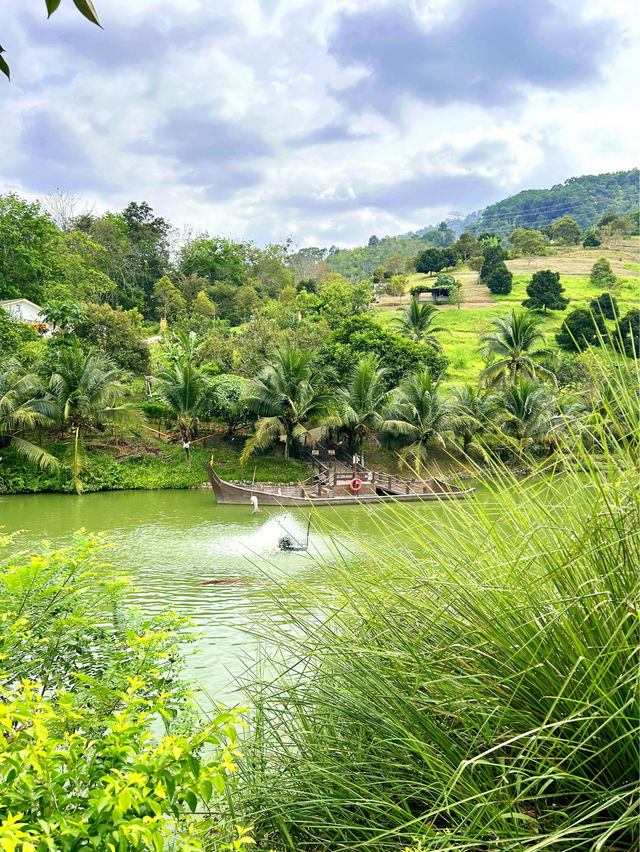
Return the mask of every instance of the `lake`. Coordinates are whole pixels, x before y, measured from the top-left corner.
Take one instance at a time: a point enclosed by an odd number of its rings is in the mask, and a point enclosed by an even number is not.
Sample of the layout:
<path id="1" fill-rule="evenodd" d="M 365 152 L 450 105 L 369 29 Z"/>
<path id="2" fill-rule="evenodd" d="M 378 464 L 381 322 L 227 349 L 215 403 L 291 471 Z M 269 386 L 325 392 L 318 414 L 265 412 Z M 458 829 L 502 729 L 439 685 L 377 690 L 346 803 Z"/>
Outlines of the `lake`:
<path id="1" fill-rule="evenodd" d="M 335 544 L 320 530 L 325 522 L 336 528 L 345 548 L 349 549 L 351 535 L 377 539 L 383 535 L 376 522 L 382 508 L 351 506 L 314 510 L 308 552 L 281 552 L 277 543 L 284 534 L 304 543 L 310 511 L 266 507 L 254 516 L 249 506 L 217 505 L 211 490 L 204 490 L 103 492 L 78 496 L 54 494 L 0 496 L 0 525 L 7 532 L 23 530 L 12 549 L 38 551 L 44 539 L 54 548 L 72 543 L 73 534 L 82 527 L 89 532 L 107 532 L 115 545 L 104 558 L 130 576 L 136 586 L 128 601 L 150 615 L 169 610 L 191 618 L 198 632 L 203 634 L 196 646 L 198 653 L 189 658 L 187 670 L 218 701 L 237 702 L 235 680 L 256 653 L 257 642 L 250 632 L 263 613 L 275 610 L 274 595 L 285 598 L 292 611 L 305 605 L 299 594 L 301 584 L 308 590 L 319 583 L 326 583 L 326 573 L 318 571 L 317 563 L 335 560 Z M 404 504 L 402 509 L 435 519 L 442 517 L 443 509 L 436 503 Z M 246 578 L 246 583 L 200 586 L 202 580 L 230 578 Z"/>

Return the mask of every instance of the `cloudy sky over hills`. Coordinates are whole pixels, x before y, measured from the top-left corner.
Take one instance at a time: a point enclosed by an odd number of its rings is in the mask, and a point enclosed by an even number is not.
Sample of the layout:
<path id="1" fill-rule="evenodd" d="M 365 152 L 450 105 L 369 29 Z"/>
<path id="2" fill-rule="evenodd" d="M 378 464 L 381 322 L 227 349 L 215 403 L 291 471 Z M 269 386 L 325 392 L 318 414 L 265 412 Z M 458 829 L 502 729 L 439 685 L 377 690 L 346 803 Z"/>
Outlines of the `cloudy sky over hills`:
<path id="1" fill-rule="evenodd" d="M 549 186 L 570 176 L 637 166 L 638 17 L 633 0 L 578 2 L 566 0 L 444 0 L 438 3 L 361 0 L 236 0 L 231 4 L 184 0 L 95 0 L 105 29 L 90 25 L 67 0 L 47 23 L 44 0 L 0 1 L 1 41 L 12 68 L 12 83 L 1 81 L 0 188 L 35 198 L 58 187 L 85 197 L 98 210 L 123 208 L 130 199 L 145 200 L 176 225 L 188 223 L 216 234 L 265 242 L 293 237 L 300 245 L 361 244 L 371 233 L 394 234 L 435 222 L 455 211 L 469 212 L 523 188 Z"/>

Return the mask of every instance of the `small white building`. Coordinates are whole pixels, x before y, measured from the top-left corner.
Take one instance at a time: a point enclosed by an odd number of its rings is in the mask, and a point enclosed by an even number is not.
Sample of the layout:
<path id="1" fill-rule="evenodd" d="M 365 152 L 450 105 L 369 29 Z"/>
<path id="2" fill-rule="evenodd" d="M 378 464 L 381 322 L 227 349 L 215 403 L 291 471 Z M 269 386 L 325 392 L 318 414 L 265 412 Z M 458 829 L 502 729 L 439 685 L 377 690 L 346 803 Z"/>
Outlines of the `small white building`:
<path id="1" fill-rule="evenodd" d="M 4 309 L 14 320 L 25 323 L 45 323 L 41 313 L 42 308 L 24 297 L 15 299 L 0 301 L 0 308 Z"/>

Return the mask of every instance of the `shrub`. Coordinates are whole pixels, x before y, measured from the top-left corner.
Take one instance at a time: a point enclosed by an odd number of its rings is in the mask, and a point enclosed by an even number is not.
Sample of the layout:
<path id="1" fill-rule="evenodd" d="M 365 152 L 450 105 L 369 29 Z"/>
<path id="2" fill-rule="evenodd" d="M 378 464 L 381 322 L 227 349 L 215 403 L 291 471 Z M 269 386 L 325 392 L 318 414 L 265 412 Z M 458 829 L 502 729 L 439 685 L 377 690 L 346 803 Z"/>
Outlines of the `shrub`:
<path id="1" fill-rule="evenodd" d="M 590 229 L 585 232 L 585 237 L 583 243 L 583 247 L 597 247 L 601 245 L 601 241 L 599 240 L 595 229 Z"/>
<path id="2" fill-rule="evenodd" d="M 623 318 L 618 321 L 615 332 L 612 336 L 613 343 L 616 349 L 623 352 L 629 357 L 640 358 L 640 310 L 636 308 L 630 310 Z"/>
<path id="3" fill-rule="evenodd" d="M 78 539 L 73 547 L 27 558 L 23 555 L 4 563 L 0 581 L 0 646 L 2 653 L 0 708 L 0 846 L 5 850 L 55 849 L 64 852 L 87 848 L 156 851 L 170 844 L 173 849 L 196 852 L 214 823 L 199 814 L 210 814 L 228 794 L 228 774 L 234 768 L 237 711 L 221 713 L 207 725 L 197 717 L 187 684 L 181 680 L 180 634 L 187 622 L 173 618 L 150 618 L 132 627 L 122 604 L 128 584 L 96 559 L 105 546 L 98 538 Z M 164 737 L 151 733 L 154 719 L 164 723 Z M 114 612 L 112 624 L 108 618 L 109 608 Z"/>
<path id="4" fill-rule="evenodd" d="M 617 320 L 619 316 L 619 311 L 617 299 L 609 293 L 603 293 L 591 300 L 589 307 L 592 313 L 604 316 L 606 319 Z"/>
<path id="5" fill-rule="evenodd" d="M 590 283 L 599 287 L 607 287 L 611 286 L 615 283 L 616 279 L 609 262 L 606 258 L 600 258 L 593 266 L 590 273 Z"/>
<path id="6" fill-rule="evenodd" d="M 585 348 L 590 345 L 600 345 L 601 339 L 606 336 L 606 327 L 601 314 L 594 314 L 585 308 L 578 308 L 569 313 L 562 324 L 559 332 L 555 335 L 558 345 L 569 350 L 577 351 Z"/>

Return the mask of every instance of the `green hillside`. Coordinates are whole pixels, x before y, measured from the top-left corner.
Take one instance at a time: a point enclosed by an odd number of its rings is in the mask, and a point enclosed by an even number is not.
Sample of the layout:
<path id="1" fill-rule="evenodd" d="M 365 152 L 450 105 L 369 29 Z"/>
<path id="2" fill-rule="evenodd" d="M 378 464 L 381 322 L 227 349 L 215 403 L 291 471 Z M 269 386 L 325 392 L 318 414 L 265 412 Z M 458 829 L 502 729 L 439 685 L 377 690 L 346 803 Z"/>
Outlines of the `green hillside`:
<path id="1" fill-rule="evenodd" d="M 506 238 L 518 227 L 537 229 L 543 228 L 564 215 L 569 215 L 584 229 L 595 226 L 603 214 L 610 211 L 625 216 L 638 209 L 639 169 L 631 170 L 569 178 L 563 183 L 548 189 L 533 189 L 520 192 L 463 219 L 449 220 L 447 233 L 435 228 L 426 228 L 400 236 L 371 237 L 368 245 L 349 249 L 313 250 L 322 253 L 329 271 L 339 273 L 354 282 L 370 277 L 373 271 L 395 255 L 411 258 L 428 247 L 450 245 L 463 227 L 476 235 L 488 231 Z"/>
<path id="2" fill-rule="evenodd" d="M 594 226 L 605 212 L 611 211 L 624 216 L 638 209 L 639 172 L 637 168 L 631 170 L 569 178 L 563 183 L 548 189 L 525 190 L 487 207 L 470 230 L 477 234 L 487 231 L 506 237 L 517 227 L 541 229 L 564 215 L 570 215 L 583 229 Z"/>

